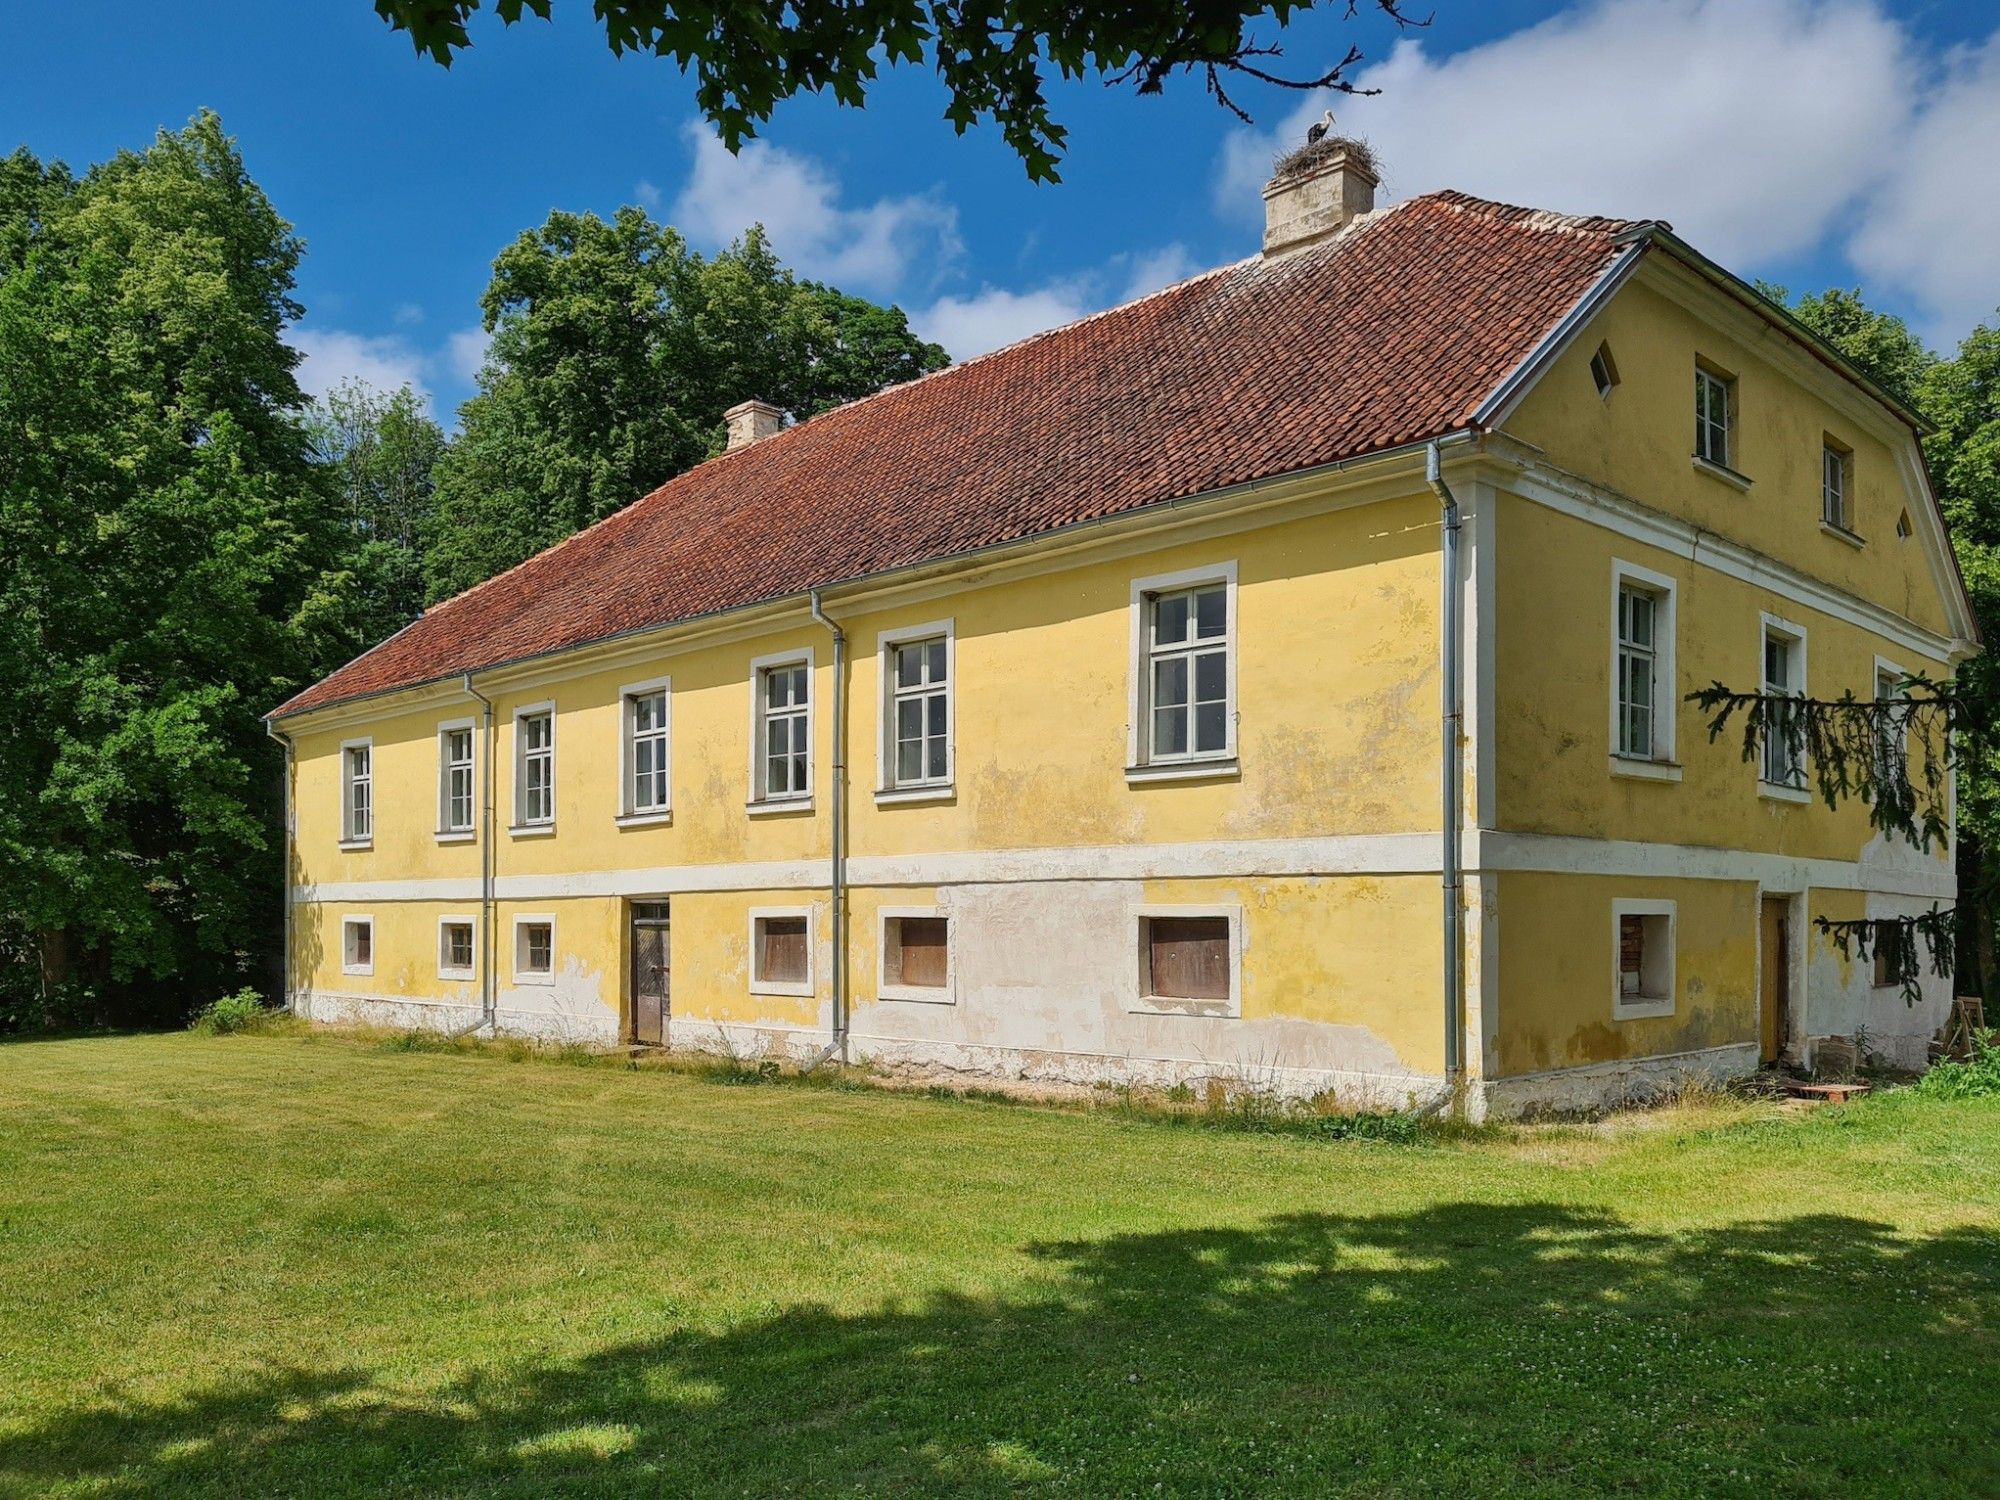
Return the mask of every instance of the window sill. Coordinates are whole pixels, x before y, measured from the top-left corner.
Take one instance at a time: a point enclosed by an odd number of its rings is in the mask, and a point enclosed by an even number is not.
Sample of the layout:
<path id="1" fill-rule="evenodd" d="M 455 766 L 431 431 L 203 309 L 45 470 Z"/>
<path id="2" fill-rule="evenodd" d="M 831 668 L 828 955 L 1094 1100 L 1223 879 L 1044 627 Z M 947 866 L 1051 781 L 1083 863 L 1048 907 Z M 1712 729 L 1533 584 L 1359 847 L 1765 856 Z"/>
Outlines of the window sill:
<path id="1" fill-rule="evenodd" d="M 1820 527 L 1822 532 L 1858 550 L 1867 547 L 1866 539 L 1846 528 L 1823 520 Z"/>
<path id="2" fill-rule="evenodd" d="M 752 981 L 749 986 L 749 994 L 756 995 L 793 998 L 813 998 L 817 992 L 811 983 L 799 983 L 772 981 Z"/>
<path id="3" fill-rule="evenodd" d="M 355 839 L 345 838 L 338 840 L 337 846 L 341 851 L 354 852 L 371 850 L 373 846 L 372 836 L 361 839 Z"/>
<path id="4" fill-rule="evenodd" d="M 1652 999 L 1641 996 L 1628 1002 L 1621 998 L 1614 1001 L 1613 1016 L 1615 1021 L 1668 1018 L 1674 1014 L 1675 1007 L 1672 999 Z"/>
<path id="5" fill-rule="evenodd" d="M 553 836 L 556 831 L 556 826 L 552 823 L 525 825 L 511 825 L 507 831 L 512 838 L 525 838 Z"/>
<path id="6" fill-rule="evenodd" d="M 804 797 L 753 801 L 746 804 L 746 814 L 754 817 L 793 814 L 810 814 L 814 812 L 814 798 L 809 795 Z"/>
<path id="7" fill-rule="evenodd" d="M 442 968 L 437 971 L 437 977 L 440 981 L 449 982 L 471 982 L 476 978 L 474 969 L 462 969 Z"/>
<path id="8" fill-rule="evenodd" d="M 514 982 L 518 987 L 523 985 L 545 987 L 554 986 L 555 976 L 551 973 L 517 973 L 513 977 Z"/>
<path id="9" fill-rule="evenodd" d="M 1171 997 L 1144 996 L 1127 1008 L 1129 1013 L 1165 1017 L 1181 1017 L 1203 1019 L 1239 1019 L 1239 1009 L 1235 1003 L 1225 1000 L 1180 999 Z"/>
<path id="10" fill-rule="evenodd" d="M 1612 776 L 1666 783 L 1680 783 L 1683 777 L 1683 767 L 1678 763 L 1667 760 L 1643 758 L 1613 754 L 1610 758 L 1609 769 Z"/>
<path id="11" fill-rule="evenodd" d="M 1694 455 L 1691 460 L 1695 470 L 1746 492 L 1750 490 L 1754 482 L 1751 478 L 1725 465 Z"/>
<path id="12" fill-rule="evenodd" d="M 1813 800 L 1813 793 L 1809 788 L 1769 782 L 1760 780 L 1758 789 L 1760 798 L 1797 805 L 1810 804 Z"/>
<path id="13" fill-rule="evenodd" d="M 477 835 L 476 830 L 438 830 L 434 836 L 438 844 L 462 844 L 476 841 Z"/>
<path id="14" fill-rule="evenodd" d="M 1143 784 L 1157 782 L 1233 779 L 1240 778 L 1240 765 L 1235 756 L 1203 760 L 1177 761 L 1126 767 L 1125 774 L 1128 784 Z"/>
<path id="15" fill-rule="evenodd" d="M 341 971 L 344 976 L 361 977 L 372 977 L 374 973 L 373 965 L 364 966 L 353 966 L 344 964 Z"/>
<path id="16" fill-rule="evenodd" d="M 916 987 L 893 985 L 878 986 L 877 997 L 880 1002 L 916 1003 L 948 1006 L 955 1004 L 955 996 L 949 989 Z"/>
<path id="17" fill-rule="evenodd" d="M 955 786 L 949 783 L 876 789 L 874 799 L 878 806 L 889 806 L 949 802 L 955 800 L 956 795 Z"/>
<path id="18" fill-rule="evenodd" d="M 672 819 L 671 808 L 651 811 L 619 814 L 614 819 L 615 826 L 622 828 L 632 828 L 658 826 L 670 826 Z"/>

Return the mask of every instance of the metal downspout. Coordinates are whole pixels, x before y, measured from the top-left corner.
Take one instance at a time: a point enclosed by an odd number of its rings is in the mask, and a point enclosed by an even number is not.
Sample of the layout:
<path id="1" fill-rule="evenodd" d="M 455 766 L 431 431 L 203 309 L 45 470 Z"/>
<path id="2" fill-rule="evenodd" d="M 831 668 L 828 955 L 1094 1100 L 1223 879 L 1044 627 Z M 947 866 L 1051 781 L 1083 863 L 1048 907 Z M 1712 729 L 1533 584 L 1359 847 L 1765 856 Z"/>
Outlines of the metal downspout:
<path id="1" fill-rule="evenodd" d="M 470 671 L 462 676 L 462 690 L 481 704 L 483 720 L 479 756 L 482 778 L 480 826 L 478 837 L 481 853 L 481 931 L 479 952 L 481 1013 L 476 1020 L 452 1033 L 461 1037 L 483 1028 L 497 1035 L 497 942 L 495 900 L 494 781 L 494 707 L 492 701 L 474 687 Z"/>
<path id="2" fill-rule="evenodd" d="M 849 942 L 846 891 L 846 824 L 847 778 L 846 770 L 847 712 L 846 637 L 841 627 L 823 611 L 820 591 L 816 588 L 808 594 L 811 617 L 831 633 L 833 650 L 833 730 L 830 886 L 834 947 L 831 1036 L 827 1045 L 802 1071 L 809 1073 L 837 1053 L 843 1062 L 847 1061 L 848 1021 L 848 958 Z"/>
<path id="3" fill-rule="evenodd" d="M 293 818 L 293 782 L 295 747 L 291 737 L 279 730 L 267 718 L 264 722 L 268 737 L 281 745 L 284 757 L 282 785 L 283 871 L 283 905 L 281 979 L 283 1002 L 279 1009 L 286 1012 L 293 1011 L 294 903 L 293 869 L 294 841 Z"/>
<path id="4" fill-rule="evenodd" d="M 1427 445 L 1426 479 L 1440 501 L 1442 530 L 1441 689 L 1442 851 L 1444 1057 L 1447 1107 L 1457 1106 L 1462 1072 L 1462 881 L 1460 852 L 1462 819 L 1461 589 L 1459 583 L 1460 514 L 1458 504 L 1443 476 L 1439 443 L 1434 441 Z"/>

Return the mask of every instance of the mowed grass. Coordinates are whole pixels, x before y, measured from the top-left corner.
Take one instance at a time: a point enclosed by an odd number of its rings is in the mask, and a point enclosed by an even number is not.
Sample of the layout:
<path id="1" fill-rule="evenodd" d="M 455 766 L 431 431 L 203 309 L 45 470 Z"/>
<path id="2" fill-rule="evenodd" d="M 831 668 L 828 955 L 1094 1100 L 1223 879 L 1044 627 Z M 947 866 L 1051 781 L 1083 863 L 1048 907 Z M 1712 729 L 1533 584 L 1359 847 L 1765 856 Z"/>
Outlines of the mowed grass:
<path id="1" fill-rule="evenodd" d="M 1995 1495 L 2000 1487 L 2000 1102 L 1933 1105 L 1904 1095 L 1804 1113 L 1731 1104 L 1417 1146 L 1260 1136 L 1006 1105 L 793 1086 L 732 1087 L 691 1077 L 475 1055 L 401 1053 L 338 1038 L 156 1036 L 0 1045 L 0 1494 L 192 1496 L 925 1495 Z"/>

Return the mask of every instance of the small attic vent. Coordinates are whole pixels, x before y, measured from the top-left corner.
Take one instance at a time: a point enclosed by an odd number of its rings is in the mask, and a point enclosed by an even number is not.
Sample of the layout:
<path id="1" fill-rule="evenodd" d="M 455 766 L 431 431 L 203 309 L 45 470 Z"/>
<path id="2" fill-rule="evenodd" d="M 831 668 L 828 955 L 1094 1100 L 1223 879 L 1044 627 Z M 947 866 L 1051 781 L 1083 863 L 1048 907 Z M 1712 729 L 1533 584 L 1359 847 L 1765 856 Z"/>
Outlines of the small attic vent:
<path id="1" fill-rule="evenodd" d="M 1607 399 L 1619 382 L 1617 368 L 1607 341 L 1600 344 L 1591 358 L 1590 370 L 1599 397 Z"/>
<path id="2" fill-rule="evenodd" d="M 1905 508 L 1900 514 L 1896 526 L 1896 533 L 1899 538 L 1907 540 L 1913 533 L 1912 523 L 1908 512 Z"/>

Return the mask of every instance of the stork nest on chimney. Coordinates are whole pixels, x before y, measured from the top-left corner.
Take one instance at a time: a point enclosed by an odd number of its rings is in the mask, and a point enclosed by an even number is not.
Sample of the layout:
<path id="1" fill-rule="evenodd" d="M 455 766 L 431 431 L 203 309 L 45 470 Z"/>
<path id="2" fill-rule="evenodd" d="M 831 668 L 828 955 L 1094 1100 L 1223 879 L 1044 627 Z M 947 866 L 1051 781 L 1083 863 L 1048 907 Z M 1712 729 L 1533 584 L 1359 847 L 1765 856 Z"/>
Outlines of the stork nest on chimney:
<path id="1" fill-rule="evenodd" d="M 1344 153 L 1353 164 L 1379 179 L 1380 171 L 1374 152 L 1366 140 L 1355 136 L 1329 135 L 1316 142 L 1310 143 L 1278 156 L 1274 161 L 1273 174 L 1279 178 L 1303 175 L 1332 157 Z"/>

